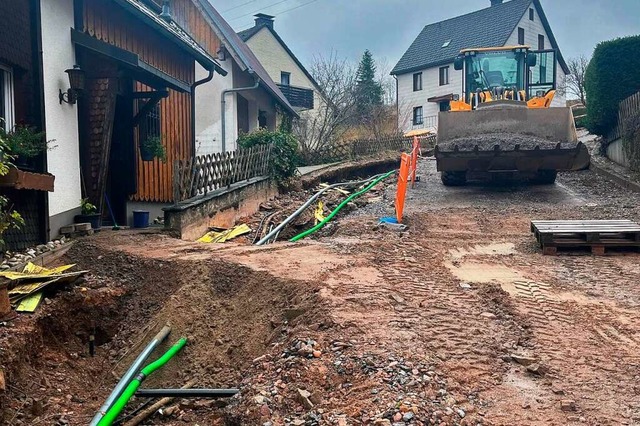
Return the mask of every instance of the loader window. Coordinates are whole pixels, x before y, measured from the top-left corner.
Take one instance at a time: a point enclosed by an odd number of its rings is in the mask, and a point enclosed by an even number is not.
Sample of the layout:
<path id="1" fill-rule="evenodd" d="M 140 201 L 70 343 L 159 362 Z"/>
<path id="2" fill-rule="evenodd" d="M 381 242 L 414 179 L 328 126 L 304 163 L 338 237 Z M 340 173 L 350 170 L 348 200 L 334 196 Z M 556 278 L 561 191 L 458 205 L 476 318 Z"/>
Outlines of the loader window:
<path id="1" fill-rule="evenodd" d="M 483 52 L 469 58 L 469 63 L 467 67 L 467 75 L 466 79 L 468 92 L 484 91 L 502 87 L 507 88 L 516 87 L 521 90 L 524 89 L 523 55 L 510 51 L 499 51 L 497 52 Z"/>
<path id="2" fill-rule="evenodd" d="M 546 92 L 549 90 L 556 88 L 556 82 L 555 75 L 556 69 L 555 50 L 542 50 L 544 51 L 529 52 L 529 55 L 537 55 L 537 61 L 536 66 L 530 68 L 529 83 L 529 90 L 528 97 L 529 99 L 533 97 L 539 92 Z"/>

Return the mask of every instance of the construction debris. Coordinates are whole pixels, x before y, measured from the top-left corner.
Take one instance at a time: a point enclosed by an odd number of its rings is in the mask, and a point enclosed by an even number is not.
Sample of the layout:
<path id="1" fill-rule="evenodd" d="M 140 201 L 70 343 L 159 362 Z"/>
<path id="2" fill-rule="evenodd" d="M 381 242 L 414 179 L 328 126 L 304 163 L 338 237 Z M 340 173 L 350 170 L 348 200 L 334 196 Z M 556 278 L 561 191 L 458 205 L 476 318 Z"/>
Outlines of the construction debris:
<path id="1" fill-rule="evenodd" d="M 37 308 L 43 299 L 43 291 L 49 286 L 71 283 L 89 271 L 66 272 L 75 266 L 75 264 L 61 266 L 56 268 L 50 269 L 29 262 L 24 268 L 22 272 L 16 272 L 8 271 L 0 272 L 0 277 L 9 281 L 9 285 L 8 295 L 11 306 L 15 307 L 17 312 L 34 312 Z"/>
<path id="2" fill-rule="evenodd" d="M 223 243 L 227 241 L 231 240 L 237 237 L 251 232 L 251 228 L 245 224 L 241 224 L 229 229 L 224 230 L 220 231 L 211 231 L 196 241 L 203 243 Z"/>

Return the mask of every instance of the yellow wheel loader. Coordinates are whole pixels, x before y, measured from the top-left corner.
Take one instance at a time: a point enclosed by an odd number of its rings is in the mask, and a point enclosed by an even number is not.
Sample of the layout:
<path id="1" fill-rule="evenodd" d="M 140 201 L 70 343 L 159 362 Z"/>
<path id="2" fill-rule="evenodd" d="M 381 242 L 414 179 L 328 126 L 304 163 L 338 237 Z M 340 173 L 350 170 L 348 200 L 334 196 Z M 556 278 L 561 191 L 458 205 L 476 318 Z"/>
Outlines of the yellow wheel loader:
<path id="1" fill-rule="evenodd" d="M 468 180 L 475 179 L 485 180 L 526 179 L 533 183 L 554 184 L 558 171 L 579 170 L 589 167 L 590 159 L 588 150 L 577 138 L 573 115 L 569 107 L 550 107 L 556 92 L 556 50 L 530 51 L 528 46 L 509 46 L 511 47 L 464 49 L 455 60 L 454 69 L 463 71 L 463 94 L 452 97 L 448 111 L 440 112 L 435 153 L 437 168 L 445 185 L 452 186 L 464 185 Z"/>

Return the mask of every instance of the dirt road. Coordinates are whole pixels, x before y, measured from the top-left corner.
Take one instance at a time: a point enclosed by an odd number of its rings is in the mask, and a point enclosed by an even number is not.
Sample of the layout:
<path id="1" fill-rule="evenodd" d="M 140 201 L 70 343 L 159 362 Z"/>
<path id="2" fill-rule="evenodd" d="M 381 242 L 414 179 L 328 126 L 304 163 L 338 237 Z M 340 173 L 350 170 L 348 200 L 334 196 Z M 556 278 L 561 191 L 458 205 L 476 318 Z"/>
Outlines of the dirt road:
<path id="1" fill-rule="evenodd" d="M 143 339 L 139 327 L 150 329 L 175 315 L 178 332 L 195 337 L 176 369 L 152 383 L 171 387 L 193 377 L 200 385 L 241 386 L 242 394 L 222 410 L 205 404 L 179 403 L 174 411 L 153 421 L 159 424 L 296 425 L 621 425 L 640 424 L 640 266 L 636 252 L 594 257 L 589 254 L 542 256 L 528 228 L 531 219 L 622 218 L 640 220 L 639 196 L 586 172 L 561 175 L 554 186 L 498 188 L 444 188 L 436 175 L 433 161 L 421 162 L 421 182 L 409 193 L 406 217 L 409 230 L 401 234 L 375 226 L 379 216 L 390 213 L 394 187 L 390 184 L 383 200 L 342 217 L 319 237 L 294 244 L 280 243 L 262 248 L 233 244 L 215 246 L 176 241 L 164 235 L 103 234 L 73 249 L 70 256 L 82 266 L 90 265 L 103 286 L 123 289 L 122 282 L 112 282 L 104 277 L 134 273 L 139 292 L 128 297 L 131 313 L 97 352 L 101 365 L 115 365 L 113 351 L 124 349 Z M 74 424 L 82 424 L 105 397 L 108 386 L 88 391 L 81 386 L 87 377 L 88 361 L 69 358 L 65 378 L 83 404 L 68 399 L 48 407 L 45 416 L 60 411 Z M 114 379 L 94 366 L 92 372 L 110 384 Z M 61 358 L 74 345 L 54 348 Z M 165 277 L 172 284 L 165 283 L 162 271 L 182 271 Z M 129 265 L 124 273 L 117 265 Z"/>

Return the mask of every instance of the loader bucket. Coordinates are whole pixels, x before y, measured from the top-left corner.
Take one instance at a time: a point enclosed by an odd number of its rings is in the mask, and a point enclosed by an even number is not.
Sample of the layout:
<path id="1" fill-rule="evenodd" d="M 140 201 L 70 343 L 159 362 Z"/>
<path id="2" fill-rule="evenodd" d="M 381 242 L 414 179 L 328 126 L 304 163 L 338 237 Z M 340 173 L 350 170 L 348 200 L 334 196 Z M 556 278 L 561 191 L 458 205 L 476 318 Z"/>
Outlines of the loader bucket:
<path id="1" fill-rule="evenodd" d="M 588 167 L 590 162 L 588 148 L 578 141 L 572 112 L 570 108 L 531 109 L 520 105 L 491 105 L 490 107 L 464 112 L 440 112 L 439 119 L 437 144 L 435 153 L 438 171 L 454 172 L 523 172 L 580 170 Z"/>

